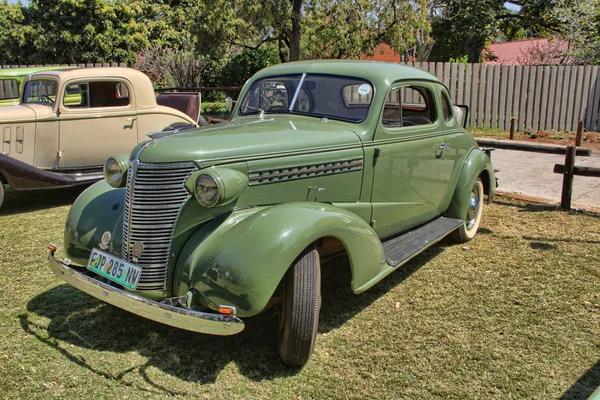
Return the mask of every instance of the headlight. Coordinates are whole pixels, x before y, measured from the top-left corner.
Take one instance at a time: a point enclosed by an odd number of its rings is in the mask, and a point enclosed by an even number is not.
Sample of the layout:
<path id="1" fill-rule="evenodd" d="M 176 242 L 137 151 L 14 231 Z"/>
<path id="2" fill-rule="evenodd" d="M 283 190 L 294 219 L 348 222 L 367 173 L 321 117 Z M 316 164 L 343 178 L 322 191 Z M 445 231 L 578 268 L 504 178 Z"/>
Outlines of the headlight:
<path id="1" fill-rule="evenodd" d="M 209 208 L 214 206 L 217 202 L 219 198 L 219 192 L 217 183 L 215 179 L 211 176 L 207 174 L 200 174 L 196 180 L 194 194 L 199 203 L 203 206 Z"/>
<path id="2" fill-rule="evenodd" d="M 116 188 L 121 187 L 125 184 L 127 167 L 126 161 L 121 157 L 119 156 L 115 156 L 108 159 L 105 163 L 103 169 L 104 177 L 109 185 Z"/>
<path id="3" fill-rule="evenodd" d="M 237 200 L 242 193 L 248 186 L 248 176 L 239 171 L 222 167 L 216 167 L 202 170 L 194 173 L 188 178 L 185 185 L 188 191 L 194 194 L 198 202 L 203 206 L 207 208 L 224 206 Z"/>

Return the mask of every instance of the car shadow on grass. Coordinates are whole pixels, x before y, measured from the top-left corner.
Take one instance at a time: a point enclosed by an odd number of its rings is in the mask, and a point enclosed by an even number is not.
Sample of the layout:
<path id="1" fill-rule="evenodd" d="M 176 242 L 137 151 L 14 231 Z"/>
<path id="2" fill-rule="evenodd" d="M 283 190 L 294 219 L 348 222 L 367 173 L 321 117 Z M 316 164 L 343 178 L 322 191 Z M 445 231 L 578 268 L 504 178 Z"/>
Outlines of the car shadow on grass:
<path id="1" fill-rule="evenodd" d="M 198 334 L 174 328 L 148 320 L 102 302 L 64 284 L 36 296 L 27 305 L 27 312 L 19 316 L 22 329 L 42 342 L 58 351 L 69 360 L 98 375 L 122 384 L 155 393 L 172 396 L 190 396 L 195 394 L 182 392 L 175 388 L 165 387 L 148 373 L 149 369 L 154 368 L 185 381 L 200 383 L 214 383 L 220 373 L 229 363 L 234 362 L 242 375 L 254 381 L 271 380 L 275 378 L 296 375 L 300 369 L 282 365 L 277 352 L 277 338 L 275 320 L 271 311 L 255 317 L 245 319 L 246 327 L 241 333 L 231 336 L 215 336 Z M 363 294 L 355 295 L 350 289 L 351 275 L 347 257 L 341 255 L 322 266 L 322 303 L 319 332 L 328 332 L 342 325 L 389 291 L 401 283 L 443 251 L 444 244 L 439 244 L 424 252 Z M 103 352 L 122 353 L 136 352 L 147 359 L 141 364 L 130 368 L 131 361 L 124 362 L 128 367 L 116 372 L 106 369 L 101 360 L 81 356 L 82 348 Z M 131 374 L 137 374 L 151 389 L 131 382 L 140 381 L 131 378 Z M 39 316 L 50 321 L 41 324 Z"/>
<path id="2" fill-rule="evenodd" d="M 600 385 L 600 361 L 599 361 L 593 366 L 583 375 L 565 392 L 561 398 L 563 400 L 587 399 Z"/>
<path id="3" fill-rule="evenodd" d="M 530 212 L 534 213 L 539 212 L 563 212 L 559 205 L 551 204 L 547 204 L 529 203 L 521 200 L 511 201 L 499 199 L 495 199 L 494 204 L 502 205 L 506 206 L 517 207 L 520 212 Z M 593 211 L 573 209 L 565 212 L 572 214 L 581 214 L 597 218 L 600 218 L 600 213 Z"/>
<path id="4" fill-rule="evenodd" d="M 7 190 L 5 194 L 5 198 L 0 211 L 0 215 L 9 215 L 18 214 L 73 204 L 75 200 L 89 185 L 78 185 L 80 186 L 58 189 L 36 190 L 19 191 L 13 190 Z"/>

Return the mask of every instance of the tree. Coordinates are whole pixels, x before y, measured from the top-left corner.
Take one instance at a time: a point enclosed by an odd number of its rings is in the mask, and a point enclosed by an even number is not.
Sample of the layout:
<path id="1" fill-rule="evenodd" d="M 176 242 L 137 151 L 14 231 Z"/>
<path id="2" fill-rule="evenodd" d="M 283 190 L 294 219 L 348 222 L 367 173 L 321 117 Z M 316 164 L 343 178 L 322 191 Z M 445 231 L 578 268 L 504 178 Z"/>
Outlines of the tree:
<path id="1" fill-rule="evenodd" d="M 552 11 L 556 5 L 556 0 L 512 0 L 508 2 L 521 8 L 512 11 L 506 7 L 504 0 L 438 0 L 434 2 L 432 17 L 432 34 L 436 42 L 433 53 L 433 59 L 440 61 L 445 61 L 452 57 L 456 58 L 467 54 L 469 62 L 479 62 L 484 55 L 486 44 L 490 42 L 505 30 L 504 35 L 508 38 L 514 38 L 522 34 L 531 37 L 544 36 L 556 31 L 560 25 L 560 21 Z"/>
<path id="2" fill-rule="evenodd" d="M 192 31 L 197 41 L 198 52 L 202 54 L 210 54 L 214 57 L 222 57 L 232 48 L 256 50 L 266 43 L 276 42 L 279 47 L 279 54 L 281 62 L 298 60 L 300 56 L 300 43 L 302 32 L 302 0 L 248 0 L 241 2 L 232 2 L 228 0 L 206 0 L 199 5 L 198 16 L 195 21 Z"/>
<path id="3" fill-rule="evenodd" d="M 400 53 L 413 44 L 418 29 L 429 29 L 424 12 L 425 0 L 362 0 L 340 1 L 312 0 L 250 0 L 242 2 L 231 2 L 227 0 L 206 0 L 200 8 L 194 31 L 200 53 L 211 53 L 218 57 L 225 55 L 225 49 L 233 47 L 255 50 L 268 43 L 275 42 L 279 49 L 279 59 L 283 62 L 309 58 L 337 58 L 356 57 L 363 53 L 372 54 L 378 43 L 387 42 Z"/>
<path id="4" fill-rule="evenodd" d="M 147 47 L 148 41 L 145 26 L 142 22 L 139 8 L 133 7 L 126 1 L 108 2 L 104 0 L 32 0 L 27 10 L 27 19 L 31 28 L 35 33 L 33 44 L 36 50 L 30 61 L 34 63 L 66 63 L 89 62 L 133 62 L 137 51 Z"/>
<path id="5" fill-rule="evenodd" d="M 0 3 L 0 64 L 6 64 L 10 63 L 19 64 L 27 62 L 28 54 L 30 51 L 31 46 L 29 41 L 31 30 L 26 24 L 22 4 L 8 4 L 5 0 Z"/>
<path id="6" fill-rule="evenodd" d="M 596 65 L 600 64 L 600 0 L 560 0 L 557 8 L 555 12 L 556 17 L 561 19 L 563 23 L 557 37 L 562 40 L 566 41 L 567 45 L 564 51 L 567 62 L 572 64 L 587 65 Z"/>
<path id="7" fill-rule="evenodd" d="M 423 31 L 429 32 L 429 25 L 426 19 L 426 0 L 415 1 L 405 0 L 376 0 L 328 1 L 308 0 L 305 7 L 305 29 L 303 49 L 305 58 L 313 59 L 318 58 L 349 58 L 358 57 L 363 54 L 372 55 L 379 44 L 384 42 L 390 45 L 397 53 L 401 53 L 413 46 L 419 33 Z"/>

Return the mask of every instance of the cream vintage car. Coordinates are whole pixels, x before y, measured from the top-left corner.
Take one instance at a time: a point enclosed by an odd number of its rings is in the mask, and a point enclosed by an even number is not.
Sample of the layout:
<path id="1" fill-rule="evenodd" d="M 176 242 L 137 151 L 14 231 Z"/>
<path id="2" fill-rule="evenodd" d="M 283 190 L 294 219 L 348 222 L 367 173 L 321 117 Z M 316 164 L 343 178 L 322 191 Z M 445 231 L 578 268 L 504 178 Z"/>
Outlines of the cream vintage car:
<path id="1" fill-rule="evenodd" d="M 184 126 L 197 126 L 197 120 L 174 108 L 158 105 L 151 81 L 144 73 L 129 68 L 108 67 L 104 68 L 85 68 L 36 72 L 26 77 L 19 105 L 0 108 L 0 207 L 3 201 L 6 186 L 19 190 L 66 187 L 92 182 L 103 178 L 102 165 L 109 156 L 120 153 L 129 153 L 134 146 L 145 140 L 147 133 Z"/>

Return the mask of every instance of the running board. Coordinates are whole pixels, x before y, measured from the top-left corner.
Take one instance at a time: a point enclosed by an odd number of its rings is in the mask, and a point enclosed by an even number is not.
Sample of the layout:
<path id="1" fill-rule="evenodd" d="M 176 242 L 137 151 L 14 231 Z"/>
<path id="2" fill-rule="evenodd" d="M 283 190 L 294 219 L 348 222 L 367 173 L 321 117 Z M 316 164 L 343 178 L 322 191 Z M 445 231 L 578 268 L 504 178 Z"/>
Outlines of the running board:
<path id="1" fill-rule="evenodd" d="M 394 238 L 388 240 L 382 243 L 387 263 L 391 266 L 394 267 L 404 263 L 439 241 L 463 224 L 462 220 L 444 217 L 440 217 L 425 225 Z"/>

